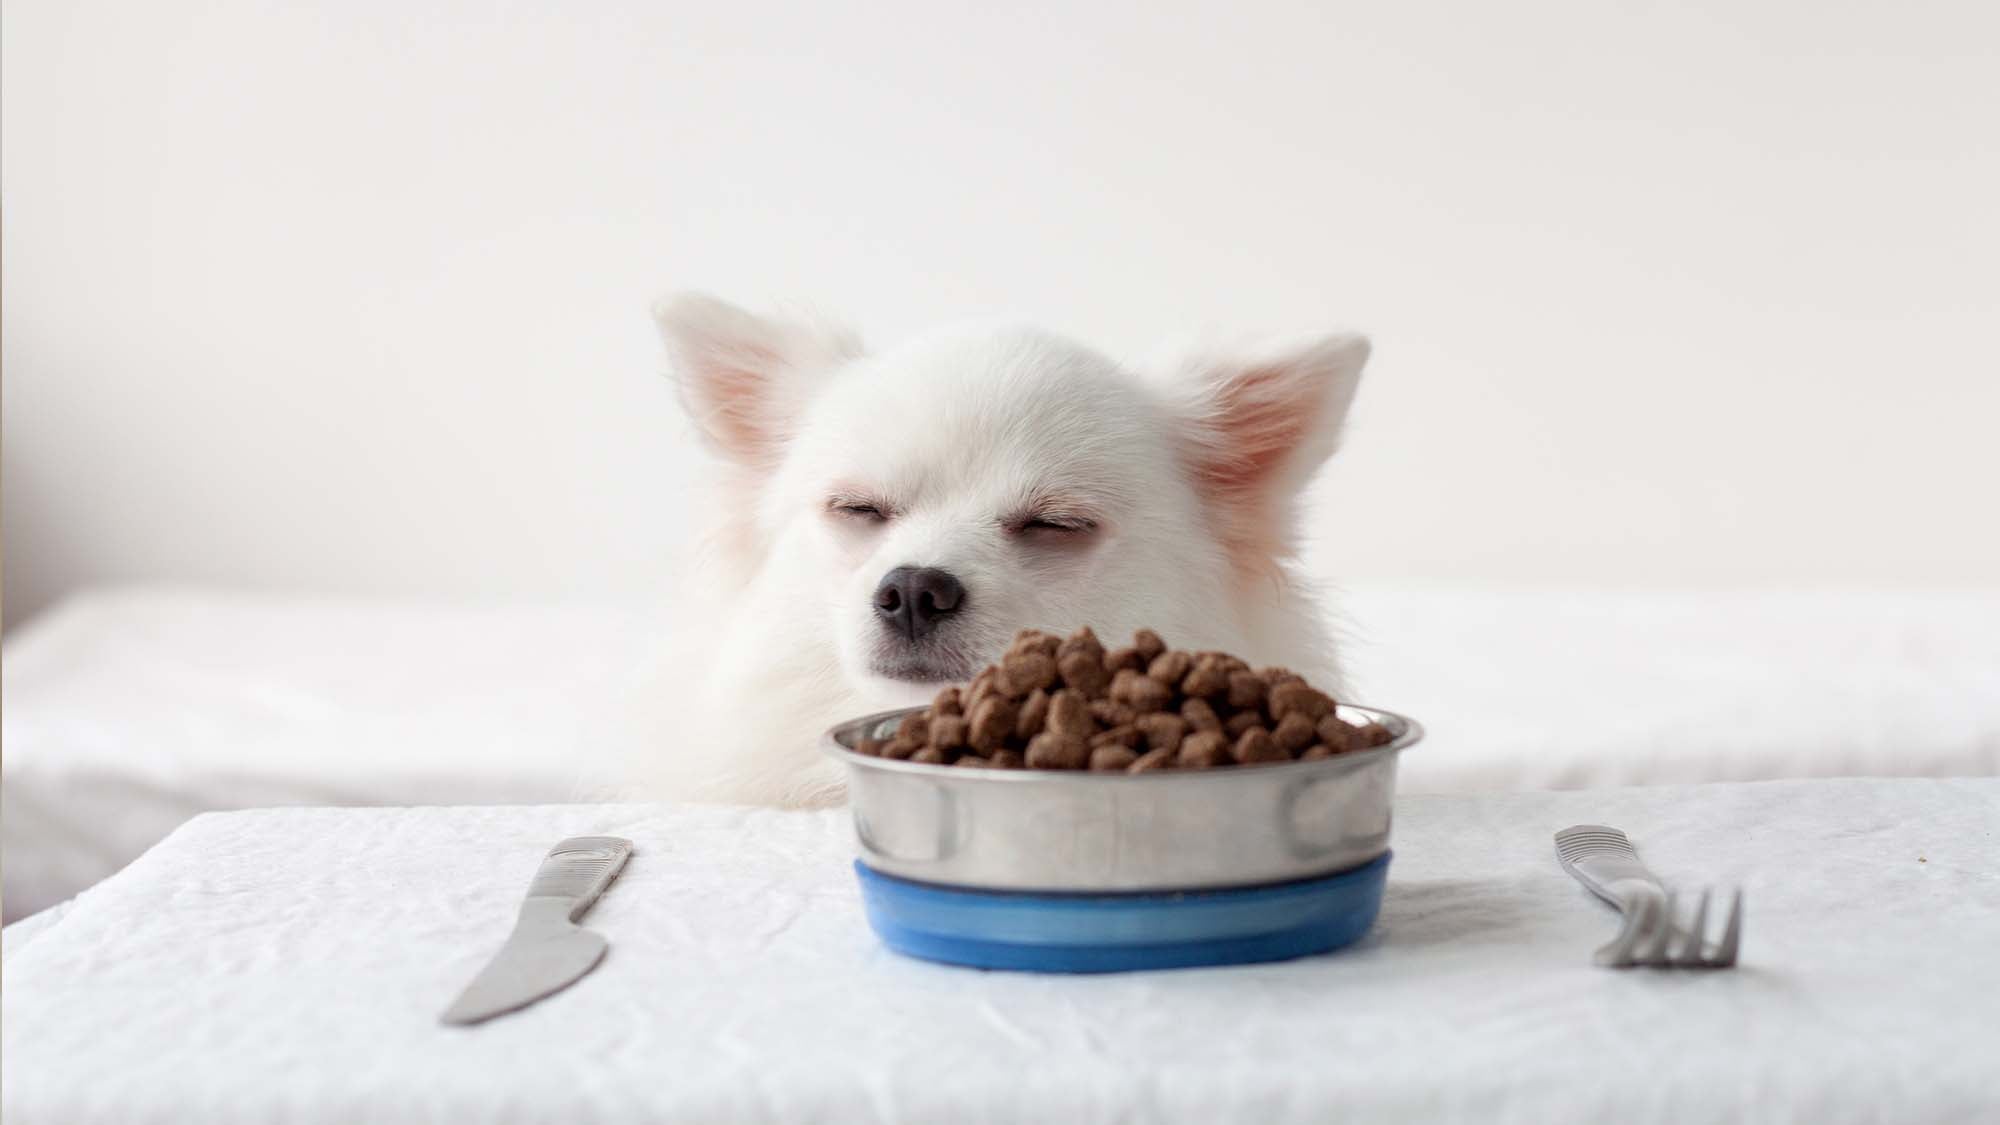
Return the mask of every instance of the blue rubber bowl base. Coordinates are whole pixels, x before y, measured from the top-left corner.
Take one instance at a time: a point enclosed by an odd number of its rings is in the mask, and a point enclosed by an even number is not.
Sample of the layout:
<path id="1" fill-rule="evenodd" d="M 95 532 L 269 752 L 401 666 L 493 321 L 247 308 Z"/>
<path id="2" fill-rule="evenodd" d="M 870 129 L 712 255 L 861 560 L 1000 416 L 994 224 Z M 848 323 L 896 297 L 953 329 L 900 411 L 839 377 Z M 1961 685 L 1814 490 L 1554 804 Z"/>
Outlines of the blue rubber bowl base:
<path id="1" fill-rule="evenodd" d="M 855 862 L 869 923 L 891 949 L 924 960 L 991 969 L 1068 973 L 1115 972 L 1285 960 L 1326 952 L 1357 941 L 1373 924 L 1381 903 L 1390 856 L 1385 854 L 1367 864 L 1327 876 L 1278 884 L 1204 891 L 1103 894 L 1008 892 L 941 886 L 889 876 Z"/>

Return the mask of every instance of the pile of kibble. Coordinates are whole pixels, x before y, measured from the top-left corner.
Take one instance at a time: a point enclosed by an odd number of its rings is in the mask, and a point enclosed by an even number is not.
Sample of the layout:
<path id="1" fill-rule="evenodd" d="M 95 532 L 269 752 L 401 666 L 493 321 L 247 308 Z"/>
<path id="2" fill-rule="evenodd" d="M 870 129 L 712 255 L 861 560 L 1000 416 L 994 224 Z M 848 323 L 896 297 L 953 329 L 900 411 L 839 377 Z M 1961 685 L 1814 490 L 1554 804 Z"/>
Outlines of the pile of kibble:
<path id="1" fill-rule="evenodd" d="M 930 707 L 905 718 L 890 740 L 864 739 L 855 748 L 860 754 L 934 764 L 977 767 L 1144 772 L 1314 760 L 1390 743 L 1393 734 L 1377 723 L 1354 726 L 1337 716 L 1335 700 L 1283 668 L 1255 669 L 1228 653 L 1173 650 L 1151 630 L 1139 630 L 1131 645 L 1108 651 L 1086 626 L 1065 639 L 1037 630 L 1022 630 L 1000 662 L 983 670 L 968 685 L 943 688 Z"/>

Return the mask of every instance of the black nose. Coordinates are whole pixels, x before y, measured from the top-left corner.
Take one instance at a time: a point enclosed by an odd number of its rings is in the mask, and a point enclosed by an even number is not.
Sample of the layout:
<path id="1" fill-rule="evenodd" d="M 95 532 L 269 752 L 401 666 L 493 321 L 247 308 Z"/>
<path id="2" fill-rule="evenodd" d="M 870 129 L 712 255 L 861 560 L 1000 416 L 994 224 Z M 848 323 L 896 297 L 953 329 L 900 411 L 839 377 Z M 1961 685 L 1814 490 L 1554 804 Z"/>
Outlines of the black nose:
<path id="1" fill-rule="evenodd" d="M 961 582 L 949 572 L 937 568 L 902 566 L 888 572 L 877 587 L 873 599 L 876 612 L 886 627 L 912 640 L 923 638 L 934 630 L 943 619 L 958 611 L 964 605 L 966 592 Z"/>

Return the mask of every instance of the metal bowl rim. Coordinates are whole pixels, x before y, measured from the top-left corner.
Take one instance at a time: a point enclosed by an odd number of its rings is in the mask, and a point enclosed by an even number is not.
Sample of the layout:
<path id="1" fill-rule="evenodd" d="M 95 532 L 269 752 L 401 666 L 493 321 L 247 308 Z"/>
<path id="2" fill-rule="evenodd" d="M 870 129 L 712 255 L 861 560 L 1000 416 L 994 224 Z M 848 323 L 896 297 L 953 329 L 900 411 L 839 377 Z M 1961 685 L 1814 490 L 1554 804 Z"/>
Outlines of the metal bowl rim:
<path id="1" fill-rule="evenodd" d="M 1396 754 L 1420 742 L 1426 733 L 1420 722 L 1399 713 L 1361 704 L 1339 703 L 1336 707 L 1399 721 L 1405 728 L 1392 742 L 1365 750 L 1348 752 L 1309 762 L 1299 761 L 1252 766 L 1235 766 L 1201 770 L 1164 769 L 1135 774 L 1120 771 L 963 768 L 862 755 L 841 744 L 837 736 L 842 731 L 879 724 L 891 718 L 927 710 L 929 705 L 887 709 L 836 724 L 821 736 L 821 751 L 851 766 L 932 777 L 945 776 L 970 783 L 993 782 L 1015 783 L 1050 782 L 1101 784 L 1139 784 L 1177 780 L 1185 782 L 1191 775 L 1204 777 L 1242 775 L 1269 777 L 1272 770 L 1287 769 L 1297 772 L 1343 770 L 1353 763 Z"/>

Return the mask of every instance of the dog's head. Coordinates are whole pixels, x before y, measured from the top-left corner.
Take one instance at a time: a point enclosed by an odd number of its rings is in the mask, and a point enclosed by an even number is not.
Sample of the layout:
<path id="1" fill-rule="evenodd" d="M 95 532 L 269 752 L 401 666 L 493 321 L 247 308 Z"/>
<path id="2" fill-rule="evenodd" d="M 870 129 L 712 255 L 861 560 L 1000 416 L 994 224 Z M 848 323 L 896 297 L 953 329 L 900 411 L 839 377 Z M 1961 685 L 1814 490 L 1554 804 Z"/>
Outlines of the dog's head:
<path id="1" fill-rule="evenodd" d="M 1187 645 L 1239 647 L 1256 633 L 1254 587 L 1269 586 L 1289 552 L 1295 495 L 1333 449 L 1368 351 L 1366 340 L 1349 334 L 1300 338 L 1240 354 L 1186 360 L 1175 370 L 1142 375 L 1056 336 L 1022 328 L 959 330 L 870 356 L 846 333 L 759 317 L 705 296 L 683 296 L 662 304 L 657 315 L 686 406 L 704 437 L 730 468 L 720 559 L 744 581 L 742 612 L 782 615 L 802 641 L 828 640 L 847 678 L 893 698 L 971 676 L 1026 625 L 1063 630 L 1089 623 L 1110 639 L 1148 625 Z"/>

